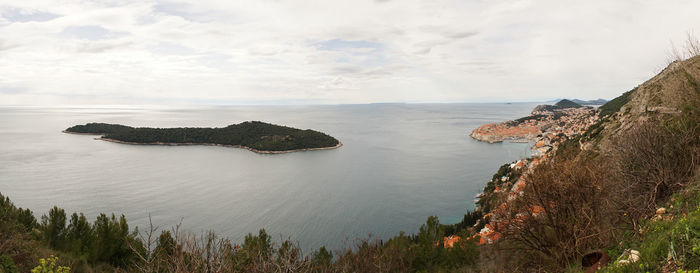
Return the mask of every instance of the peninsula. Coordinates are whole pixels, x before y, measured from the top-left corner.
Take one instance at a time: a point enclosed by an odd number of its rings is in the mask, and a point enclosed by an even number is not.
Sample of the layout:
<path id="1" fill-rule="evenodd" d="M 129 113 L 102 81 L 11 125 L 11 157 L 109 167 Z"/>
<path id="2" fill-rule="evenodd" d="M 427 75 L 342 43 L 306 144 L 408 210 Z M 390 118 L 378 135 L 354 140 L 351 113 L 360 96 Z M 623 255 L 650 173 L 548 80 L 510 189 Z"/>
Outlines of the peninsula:
<path id="1" fill-rule="evenodd" d="M 470 136 L 477 140 L 492 143 L 501 142 L 505 140 L 519 141 L 524 140 L 535 142 L 535 149 L 542 154 L 549 150 L 560 141 L 585 132 L 590 126 L 598 121 L 599 117 L 599 112 L 596 108 L 580 105 L 570 100 L 565 99 L 558 102 L 554 105 L 539 105 L 533 109 L 530 115 L 519 119 L 497 123 L 486 124 L 472 131 Z"/>
<path id="2" fill-rule="evenodd" d="M 206 145 L 242 148 L 258 153 L 273 154 L 300 151 L 335 149 L 343 145 L 340 141 L 324 133 L 308 129 L 304 130 L 256 121 L 249 121 L 220 128 L 149 128 L 143 127 L 137 128 L 118 124 L 90 123 L 83 125 L 77 125 L 66 129 L 63 133 L 101 135 L 101 137 L 96 139 L 118 143 L 144 145 L 168 145 L 172 146 L 185 145 Z"/>

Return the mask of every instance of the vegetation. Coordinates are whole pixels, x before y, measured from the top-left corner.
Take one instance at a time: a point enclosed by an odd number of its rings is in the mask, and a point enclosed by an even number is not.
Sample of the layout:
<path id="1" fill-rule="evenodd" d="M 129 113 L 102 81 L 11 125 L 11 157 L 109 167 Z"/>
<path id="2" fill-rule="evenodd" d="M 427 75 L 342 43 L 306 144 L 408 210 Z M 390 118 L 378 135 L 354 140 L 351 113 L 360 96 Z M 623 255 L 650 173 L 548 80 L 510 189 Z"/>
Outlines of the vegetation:
<path id="1" fill-rule="evenodd" d="M 625 105 L 629 100 L 630 96 L 637 89 L 635 88 L 610 101 L 599 107 L 600 114 L 600 118 L 609 116 L 618 112 L 624 104 Z"/>
<path id="2" fill-rule="evenodd" d="M 682 63 L 661 79 L 670 83 L 653 82 L 636 88 L 609 102 L 600 108 L 601 120 L 588 128 L 584 134 L 562 139 L 554 154 L 550 154 L 523 174 L 504 165 L 484 188 L 484 195 L 478 202 L 480 212 L 491 217 L 481 219 L 502 237 L 493 244 L 480 246 L 482 256 L 476 268 L 488 272 L 520 271 L 531 272 L 580 272 L 582 255 L 595 250 L 604 251 L 613 261 L 603 272 L 694 272 L 700 269 L 700 134 L 700 95 L 695 84 L 698 70 L 686 69 L 687 65 L 697 66 L 698 56 L 686 63 Z M 622 107 L 641 107 L 636 103 L 649 103 L 659 106 L 680 109 L 665 113 L 650 111 L 633 115 L 619 112 Z M 525 185 L 519 197 L 511 199 L 513 193 L 501 193 L 496 190 L 502 184 L 511 185 L 520 177 Z M 639 251 L 640 261 L 625 264 L 617 261 L 622 254 L 631 249 Z M 672 96 L 662 102 L 639 99 L 653 97 L 663 92 L 679 96 L 682 101 L 674 101 Z M 680 90 L 668 90 L 668 85 Z"/>
<path id="3" fill-rule="evenodd" d="M 555 106 L 561 108 L 578 108 L 582 107 L 581 105 L 577 103 L 567 99 L 562 99 L 553 106 Z"/>
<path id="4" fill-rule="evenodd" d="M 18 273 L 19 271 L 17 267 L 15 265 L 13 259 L 6 255 L 1 255 L 0 258 L 0 272 L 9 273 Z"/>
<path id="5" fill-rule="evenodd" d="M 524 176 L 526 186 L 521 197 L 499 207 L 505 200 L 497 194 L 490 194 L 478 202 L 484 213 L 493 213 L 498 221 L 489 223 L 504 235 L 496 244 L 481 249 L 488 259 L 502 261 L 501 267 L 491 267 L 495 272 L 517 267 L 535 271 L 562 271 L 575 266 L 586 252 L 597 249 L 607 249 L 608 254 L 614 259 L 626 249 L 639 249 L 642 258 L 640 262 L 629 265 L 610 267 L 611 272 L 668 271 L 699 269 L 700 263 L 700 237 L 697 207 L 700 203 L 698 192 L 700 157 L 700 108 L 689 98 L 690 104 L 678 115 L 648 115 L 644 121 L 618 135 L 598 135 L 607 122 L 596 124 L 584 135 L 588 140 L 600 137 L 612 138 L 612 143 L 605 153 L 578 149 L 580 137 L 571 138 L 560 144 L 554 159 L 541 163 Z M 661 220 L 652 218 L 658 208 L 667 202 L 671 202 L 676 210 Z M 506 176 L 505 181 L 513 181 L 505 165 L 496 174 Z M 484 191 L 492 190 L 499 181 L 492 180 Z M 684 198 L 673 197 L 685 192 Z"/>
<path id="6" fill-rule="evenodd" d="M 546 118 L 548 116 L 544 115 L 531 115 L 524 117 L 514 120 L 508 124 L 511 126 L 516 126 L 520 124 L 524 123 L 530 120 L 542 120 Z"/>
<path id="7" fill-rule="evenodd" d="M 57 257 L 51 256 L 50 258 L 44 259 L 40 259 L 39 265 L 31 270 L 31 273 L 68 273 L 71 271 L 70 267 L 63 266 L 57 265 L 58 259 Z"/>
<path id="8" fill-rule="evenodd" d="M 6 197 L 2 197 L 0 229 L 0 272 L 51 272 L 137 272 L 440 272 L 458 270 L 468 270 L 478 261 L 479 251 L 467 228 L 479 217 L 475 214 L 467 214 L 463 222 L 453 225 L 441 225 L 436 217 L 430 217 L 415 235 L 400 234 L 386 241 L 371 239 L 358 240 L 355 245 L 332 253 L 324 247 L 305 256 L 299 245 L 287 239 L 276 244 L 263 228 L 258 234 L 248 234 L 241 245 L 234 244 L 227 238 L 221 238 L 211 231 L 200 236 L 180 231 L 179 227 L 162 231 L 152 224 L 146 232 L 131 231 L 123 215 L 119 218 L 102 214 L 91 224 L 83 214 L 73 213 L 69 220 L 63 208 L 53 207 L 38 223 L 30 211 L 18 208 Z M 448 234 L 464 237 L 451 247 L 444 247 L 443 239 Z"/>
<path id="9" fill-rule="evenodd" d="M 468 231 L 473 231 L 475 226 L 484 215 L 479 211 L 468 211 L 460 222 L 454 224 L 442 225 L 446 236 L 457 235 L 463 234 L 465 230 Z"/>
<path id="10" fill-rule="evenodd" d="M 685 190 L 676 194 L 665 204 L 664 209 L 669 210 L 665 213 L 644 220 L 640 224 L 639 233 L 627 233 L 625 239 L 609 248 L 607 252 L 618 255 L 626 249 L 638 249 L 640 253 L 640 261 L 628 265 L 620 264 L 610 267 L 604 272 L 638 272 L 642 270 L 650 272 L 660 271 L 669 272 L 694 272 L 700 268 L 700 177 L 696 177 L 694 182 Z"/>
<path id="11" fill-rule="evenodd" d="M 236 124 L 221 128 L 136 128 L 122 125 L 98 123 L 91 123 L 71 127 L 65 130 L 72 133 L 102 134 L 104 138 L 133 143 L 152 144 L 162 143 L 185 144 L 213 144 L 242 146 L 261 151 L 287 151 L 300 149 L 333 147 L 339 144 L 338 140 L 326 134 L 312 130 L 302 130 L 289 127 L 254 121 Z"/>
<path id="12" fill-rule="evenodd" d="M 561 161 L 543 163 L 529 175 L 525 177 L 526 185 L 523 195 L 515 200 L 502 210 L 494 210 L 499 219 L 505 219 L 498 224 L 504 238 L 499 244 L 518 251 L 524 259 L 523 266 L 539 268 L 548 271 L 558 271 L 579 259 L 588 251 L 608 244 L 616 238 L 617 227 L 624 225 L 623 209 L 615 206 L 620 195 L 617 186 L 617 182 L 611 175 L 607 165 L 594 161 L 565 160 Z"/>

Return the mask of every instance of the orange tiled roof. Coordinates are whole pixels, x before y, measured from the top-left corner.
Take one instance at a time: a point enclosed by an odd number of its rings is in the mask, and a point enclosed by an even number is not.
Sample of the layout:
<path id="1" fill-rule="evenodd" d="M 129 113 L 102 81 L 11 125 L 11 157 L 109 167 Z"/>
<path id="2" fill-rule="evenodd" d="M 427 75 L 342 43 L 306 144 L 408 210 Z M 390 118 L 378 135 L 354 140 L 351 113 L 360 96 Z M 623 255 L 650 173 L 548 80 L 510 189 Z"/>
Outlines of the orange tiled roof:
<path id="1" fill-rule="evenodd" d="M 461 239 L 460 236 L 452 235 L 453 236 L 445 237 L 444 236 L 443 243 L 444 248 L 450 248 L 454 247 L 454 244 L 458 242 Z"/>

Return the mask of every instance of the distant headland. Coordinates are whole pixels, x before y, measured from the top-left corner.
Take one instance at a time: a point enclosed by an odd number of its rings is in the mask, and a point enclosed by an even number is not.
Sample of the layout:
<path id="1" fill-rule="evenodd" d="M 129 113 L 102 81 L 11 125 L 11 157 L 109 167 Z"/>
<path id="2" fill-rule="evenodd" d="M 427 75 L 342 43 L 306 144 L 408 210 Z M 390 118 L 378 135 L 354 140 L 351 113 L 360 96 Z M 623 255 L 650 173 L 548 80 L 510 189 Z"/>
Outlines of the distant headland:
<path id="1" fill-rule="evenodd" d="M 70 127 L 63 131 L 64 133 L 79 134 L 102 135 L 98 140 L 108 141 L 117 143 L 141 145 L 166 145 L 170 146 L 189 145 L 205 145 L 243 148 L 257 153 L 274 154 L 302 151 L 323 150 L 333 149 L 341 147 L 342 143 L 336 139 L 324 133 L 308 129 L 304 130 L 256 121 L 250 121 L 221 128 L 151 128 L 143 127 L 137 128 L 118 124 L 92 123 Z"/>
<path id="2" fill-rule="evenodd" d="M 501 142 L 505 140 L 520 141 L 524 140 L 536 142 L 535 149 L 541 153 L 544 153 L 551 149 L 556 142 L 561 138 L 567 138 L 582 133 L 599 119 L 599 113 L 595 108 L 588 106 L 583 106 L 571 100 L 563 99 L 553 105 L 539 105 L 533 109 L 530 115 L 516 120 L 486 124 L 473 130 L 469 136 L 477 140 L 492 143 Z"/>

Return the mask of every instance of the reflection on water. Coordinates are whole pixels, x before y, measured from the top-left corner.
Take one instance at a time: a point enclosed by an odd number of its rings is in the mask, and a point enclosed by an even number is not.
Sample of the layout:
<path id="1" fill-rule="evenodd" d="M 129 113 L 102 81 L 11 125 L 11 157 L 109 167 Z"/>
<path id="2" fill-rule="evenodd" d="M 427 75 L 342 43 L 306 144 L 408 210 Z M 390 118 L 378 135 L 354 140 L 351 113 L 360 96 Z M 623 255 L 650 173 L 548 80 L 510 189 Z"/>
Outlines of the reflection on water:
<path id="1" fill-rule="evenodd" d="M 93 220 L 100 212 L 125 213 L 131 225 L 145 226 L 150 213 L 155 223 L 168 228 L 182 220 L 184 228 L 194 232 L 210 229 L 239 241 L 248 233 L 264 228 L 270 232 L 297 240 L 307 249 L 326 245 L 332 248 L 342 247 L 346 239 L 371 234 L 383 238 L 394 235 L 400 231 L 415 232 L 428 216 L 437 214 L 444 223 L 459 221 L 467 208 L 473 208 L 473 198 L 500 165 L 530 154 L 528 144 L 516 143 L 488 144 L 475 141 L 468 137 L 469 131 L 484 123 L 517 118 L 530 112 L 534 104 L 380 104 L 376 105 L 302 106 L 251 106 L 168 108 L 134 107 L 62 108 L 5 107 L 0 109 L 0 190 L 19 206 L 31 208 L 39 217 L 55 204 L 69 211 L 82 211 Z M 162 127 L 220 127 L 249 120 L 257 120 L 300 128 L 310 128 L 330 134 L 343 142 L 344 146 L 334 150 L 272 155 L 255 154 L 247 150 L 206 146 L 132 146 L 93 140 L 93 136 L 61 134 L 61 130 L 73 125 L 94 122 L 118 123 L 133 126 Z"/>

